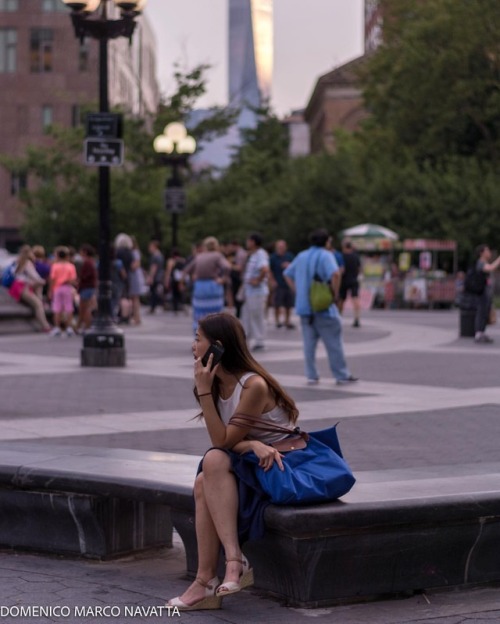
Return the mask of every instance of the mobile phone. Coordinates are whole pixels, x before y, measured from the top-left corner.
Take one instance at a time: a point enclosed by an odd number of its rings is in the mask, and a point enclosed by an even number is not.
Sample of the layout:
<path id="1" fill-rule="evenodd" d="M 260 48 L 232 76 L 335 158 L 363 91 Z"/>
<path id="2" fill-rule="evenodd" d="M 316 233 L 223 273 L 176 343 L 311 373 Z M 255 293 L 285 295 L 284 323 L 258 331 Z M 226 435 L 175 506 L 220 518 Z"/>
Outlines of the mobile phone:
<path id="1" fill-rule="evenodd" d="M 211 354 L 213 354 L 212 364 L 211 366 L 211 370 L 219 363 L 223 355 L 224 351 L 224 347 L 219 343 L 212 343 L 202 358 L 201 362 L 205 367 L 208 363 L 208 360 Z"/>

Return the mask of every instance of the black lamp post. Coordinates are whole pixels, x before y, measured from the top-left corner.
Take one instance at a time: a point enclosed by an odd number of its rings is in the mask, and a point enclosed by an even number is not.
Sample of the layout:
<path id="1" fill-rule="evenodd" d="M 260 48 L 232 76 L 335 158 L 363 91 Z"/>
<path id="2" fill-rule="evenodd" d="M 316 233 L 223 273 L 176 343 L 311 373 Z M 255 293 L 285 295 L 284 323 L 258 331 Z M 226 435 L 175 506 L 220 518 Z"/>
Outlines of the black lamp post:
<path id="1" fill-rule="evenodd" d="M 179 122 L 172 122 L 166 126 L 163 133 L 155 138 L 153 145 L 155 150 L 160 156 L 163 163 L 172 168 L 171 177 L 167 179 L 165 191 L 165 209 L 171 214 L 172 222 L 172 249 L 178 246 L 177 234 L 178 226 L 178 215 L 183 213 L 186 208 L 186 202 L 181 173 L 181 169 L 186 167 L 190 156 L 196 150 L 196 141 L 192 136 L 188 135 L 185 126 Z"/>
<path id="2" fill-rule="evenodd" d="M 112 319 L 111 298 L 111 269 L 110 246 L 111 237 L 110 216 L 110 176 L 109 165 L 111 161 L 107 160 L 106 153 L 115 146 L 121 143 L 118 129 L 121 125 L 114 115 L 109 114 L 108 79 L 108 40 L 122 37 L 131 39 L 136 25 L 136 20 L 147 0 L 113 0 L 114 4 L 121 9 L 120 19 L 108 19 L 108 0 L 83 0 L 79 1 L 63 0 L 66 5 L 72 9 L 71 18 L 76 36 L 82 40 L 86 37 L 97 39 L 99 43 L 99 117 L 95 125 L 100 129 L 95 135 L 109 141 L 96 146 L 96 156 L 92 155 L 92 160 L 87 160 L 87 164 L 95 164 L 99 166 L 99 268 L 98 309 L 90 330 L 84 335 L 81 356 L 81 366 L 125 366 L 124 332 L 117 328 Z"/>

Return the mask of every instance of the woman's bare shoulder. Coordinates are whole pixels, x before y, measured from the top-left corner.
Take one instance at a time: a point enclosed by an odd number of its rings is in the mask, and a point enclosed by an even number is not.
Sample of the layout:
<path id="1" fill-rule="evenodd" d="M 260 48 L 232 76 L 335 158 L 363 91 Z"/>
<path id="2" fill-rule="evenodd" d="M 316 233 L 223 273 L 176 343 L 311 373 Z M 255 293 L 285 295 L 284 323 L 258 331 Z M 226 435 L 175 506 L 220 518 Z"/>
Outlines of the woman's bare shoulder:
<path id="1" fill-rule="evenodd" d="M 250 389 L 256 391 L 268 391 L 269 389 L 268 385 L 266 381 L 263 377 L 256 373 L 246 379 L 243 385 L 243 390 Z"/>

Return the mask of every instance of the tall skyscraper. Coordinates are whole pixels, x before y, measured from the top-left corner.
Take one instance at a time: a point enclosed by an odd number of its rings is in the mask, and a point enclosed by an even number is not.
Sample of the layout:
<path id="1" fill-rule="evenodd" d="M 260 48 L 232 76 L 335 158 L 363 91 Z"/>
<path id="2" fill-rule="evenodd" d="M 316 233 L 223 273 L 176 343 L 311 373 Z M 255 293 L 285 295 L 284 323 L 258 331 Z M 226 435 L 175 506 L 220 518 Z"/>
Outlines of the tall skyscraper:
<path id="1" fill-rule="evenodd" d="M 257 124 L 257 115 L 254 111 L 270 98 L 273 62 L 273 0 L 229 0 L 228 6 L 229 10 L 228 73 L 228 102 L 231 107 L 240 109 L 240 113 L 235 124 L 229 128 L 225 135 L 209 141 L 199 142 L 197 152 L 191 160 L 192 165 L 200 169 L 212 167 L 221 170 L 227 168 L 232 161 L 235 151 L 241 143 L 242 139 L 241 131 L 247 128 L 254 128 Z M 195 125 L 211 114 L 209 110 L 197 110 L 192 114 L 188 123 Z"/>
<path id="2" fill-rule="evenodd" d="M 272 76 L 273 56 L 273 23 L 272 0 L 229 0 L 229 105 L 242 108 L 248 114 L 243 114 L 239 124 L 243 127 L 248 120 L 252 126 L 250 109 L 259 106 L 270 97 Z"/>

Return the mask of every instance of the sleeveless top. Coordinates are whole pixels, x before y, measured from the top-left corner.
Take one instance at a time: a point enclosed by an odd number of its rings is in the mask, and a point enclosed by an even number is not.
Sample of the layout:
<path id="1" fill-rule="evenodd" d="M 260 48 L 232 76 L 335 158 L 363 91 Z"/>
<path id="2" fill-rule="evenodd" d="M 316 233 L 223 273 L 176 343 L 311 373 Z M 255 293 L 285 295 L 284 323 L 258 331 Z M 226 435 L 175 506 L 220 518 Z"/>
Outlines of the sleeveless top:
<path id="1" fill-rule="evenodd" d="M 242 390 L 245 383 L 248 378 L 257 374 L 250 371 L 242 376 L 236 386 L 231 396 L 226 399 L 218 398 L 218 406 L 223 422 L 227 425 L 230 419 L 235 413 L 240 400 Z M 282 407 L 276 405 L 271 411 L 262 413 L 259 420 L 264 423 L 268 423 L 283 427 L 289 428 L 292 434 L 295 425 L 289 421 L 288 415 Z M 245 439 L 258 440 L 264 443 L 269 444 L 284 439 L 288 435 L 277 432 L 273 432 L 261 431 L 257 429 L 251 429 Z"/>

